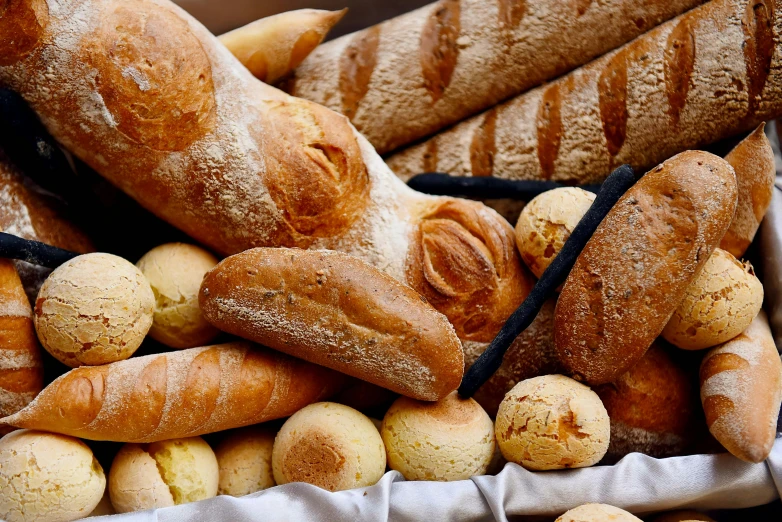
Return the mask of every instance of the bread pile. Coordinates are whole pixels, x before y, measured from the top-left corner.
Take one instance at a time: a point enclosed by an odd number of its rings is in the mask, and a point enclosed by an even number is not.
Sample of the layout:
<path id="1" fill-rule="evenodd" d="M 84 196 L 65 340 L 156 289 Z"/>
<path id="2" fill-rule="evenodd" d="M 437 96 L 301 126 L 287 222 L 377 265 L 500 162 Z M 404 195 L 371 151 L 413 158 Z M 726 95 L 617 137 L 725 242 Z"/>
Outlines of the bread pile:
<path id="1" fill-rule="evenodd" d="M 761 463 L 771 451 L 782 397 L 782 364 L 763 310 L 763 286 L 744 256 L 771 201 L 776 167 L 763 122 L 782 115 L 782 12 L 767 0 L 558 2 L 443 0 L 382 24 L 318 46 L 342 12 L 303 11 L 280 14 L 217 38 L 168 0 L 19 0 L 1 9 L 0 84 L 18 92 L 61 146 L 154 214 L 188 234 L 193 241 L 160 244 L 136 260 L 99 252 L 57 197 L 40 190 L 8 157 L 0 154 L 0 225 L 8 232 L 82 253 L 52 271 L 0 259 L 0 429 L 10 433 L 0 440 L 0 519 L 76 520 L 92 513 L 127 512 L 199 501 L 221 494 L 239 496 L 296 481 L 334 491 L 371 487 L 391 468 L 410 480 L 459 480 L 497 471 L 503 460 L 536 472 L 612 463 L 635 451 L 661 458 L 697 452 L 716 441 L 739 459 Z M 511 346 L 500 368 L 471 399 L 456 394 L 466 367 L 476 360 L 554 260 L 596 197 L 577 187 L 550 189 L 526 204 L 514 226 L 479 201 L 420 194 L 400 181 L 420 172 L 438 170 L 463 175 L 595 183 L 623 162 L 649 171 L 619 199 L 591 237 L 563 284 Z M 562 514 L 560 520 L 639 520 L 620 508 L 590 503 Z M 745 131 L 753 131 L 724 158 L 694 148 Z M 93 453 L 94 441 L 121 442 L 101 465 Z M 280 83 L 299 99 L 260 81 Z M 377 153 L 387 153 L 396 177 Z"/>

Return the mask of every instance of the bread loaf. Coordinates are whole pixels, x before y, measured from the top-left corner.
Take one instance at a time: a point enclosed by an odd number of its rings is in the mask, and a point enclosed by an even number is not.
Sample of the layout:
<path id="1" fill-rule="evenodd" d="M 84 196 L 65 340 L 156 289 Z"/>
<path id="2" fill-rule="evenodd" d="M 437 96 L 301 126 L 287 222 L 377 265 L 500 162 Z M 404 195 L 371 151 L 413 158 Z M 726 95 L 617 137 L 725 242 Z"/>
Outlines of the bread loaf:
<path id="1" fill-rule="evenodd" d="M 688 287 L 721 239 L 733 219 L 737 202 L 737 188 L 733 168 L 720 158 L 705 152 L 687 151 L 672 158 L 650 171 L 621 198 L 601 223 L 577 260 L 566 281 L 558 300 L 555 315 L 555 345 L 560 359 L 569 372 L 578 379 L 593 385 L 612 382 L 636 363 L 660 333 L 683 298 Z"/>
<path id="2" fill-rule="evenodd" d="M 423 171 L 436 171 L 465 176 L 488 175 L 516 179 L 544 179 L 583 183 L 600 181 L 617 165 L 628 163 L 636 169 L 647 169 L 677 153 L 756 127 L 759 123 L 782 115 L 782 54 L 779 39 L 782 32 L 781 3 L 770 0 L 714 0 L 652 30 L 619 49 L 547 85 L 517 97 L 390 158 L 389 166 L 404 179 Z M 472 159 L 490 157 L 491 163 Z"/>
<path id="3" fill-rule="evenodd" d="M 749 462 L 761 462 L 768 456 L 774 443 L 778 416 L 782 399 L 782 364 L 771 334 L 765 313 L 761 311 L 756 318 L 744 332 L 735 338 L 709 351 L 704 358 L 700 369 L 701 397 L 709 430 L 720 443 L 736 457 Z"/>
<path id="4" fill-rule="evenodd" d="M 357 258 L 339 252 L 275 248 L 256 248 L 225 259 L 204 276 L 199 297 L 199 304 L 205 319 L 220 329 L 317 364 L 322 365 L 419 400 L 439 400 L 459 386 L 464 368 L 464 359 L 460 342 L 448 320 L 424 301 L 419 294 Z"/>
<path id="5" fill-rule="evenodd" d="M 331 11 L 312 9 L 302 9 L 282 13 L 261 19 L 219 36 L 219 39 L 256 78 L 269 84 L 273 84 L 290 73 L 319 45 L 333 26 L 341 20 L 347 10 Z"/>
<path id="6" fill-rule="evenodd" d="M 77 368 L 61 376 L 50 384 L 24 409 L 0 420 L 2 425 L 44 430 L 92 440 L 109 440 L 119 442 L 151 442 L 203 434 L 261 422 L 290 415 L 307 404 L 323 399 L 336 391 L 344 382 L 344 375 L 248 343 L 236 342 L 133 358 L 101 366 Z"/>
<path id="7" fill-rule="evenodd" d="M 462 339 L 489 342 L 533 285 L 530 276 L 520 265 L 510 224 L 480 203 L 421 195 L 402 184 L 345 118 L 315 104 L 289 96 L 255 79 L 203 26 L 167 0 L 88 0 L 63 4 L 50 0 L 22 0 L 0 15 L 0 28 L 7 37 L 0 49 L 0 81 L 21 93 L 58 141 L 147 208 L 218 253 L 231 254 L 262 245 L 340 250 L 361 258 L 417 290 L 450 319 Z"/>
<path id="8" fill-rule="evenodd" d="M 295 72 L 295 78 L 285 87 L 291 94 L 317 102 L 346 115 L 382 154 L 459 121 L 514 95 L 564 73 L 628 41 L 656 25 L 700 4 L 702 0 L 637 1 L 625 0 L 564 2 L 560 0 L 441 0 L 417 10 L 325 44 L 317 49 Z M 492 168 L 489 154 L 472 158 L 485 169 Z M 494 128 L 489 121 L 483 133 L 489 138 Z"/>

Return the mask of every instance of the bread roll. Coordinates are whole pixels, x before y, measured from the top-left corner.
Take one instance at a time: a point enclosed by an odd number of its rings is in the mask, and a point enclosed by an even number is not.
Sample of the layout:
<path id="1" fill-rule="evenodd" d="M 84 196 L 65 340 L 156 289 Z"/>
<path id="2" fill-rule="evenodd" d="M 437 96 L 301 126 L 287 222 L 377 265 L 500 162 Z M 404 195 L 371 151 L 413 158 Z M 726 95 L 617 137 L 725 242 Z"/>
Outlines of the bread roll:
<path id="1" fill-rule="evenodd" d="M 745 331 L 733 339 L 709 351 L 704 358 L 700 368 L 701 398 L 710 432 L 727 450 L 737 457 L 748 462 L 762 462 L 769 454 L 774 443 L 779 412 L 782 401 L 782 364 L 771 334 L 765 314 L 762 310 Z"/>
<path id="2" fill-rule="evenodd" d="M 660 333 L 683 298 L 689 286 L 731 223 L 737 203 L 736 181 L 732 167 L 720 158 L 705 152 L 688 151 L 671 158 L 648 173 L 621 198 L 601 223 L 574 265 L 558 299 L 555 318 L 555 345 L 560 358 L 570 374 L 592 385 L 612 382 L 636 363 Z"/>
<path id="3" fill-rule="evenodd" d="M 198 301 L 205 318 L 220 329 L 317 364 L 325 366 L 413 398 L 424 400 L 438 400 L 459 386 L 464 368 L 463 352 L 458 338 L 445 317 L 428 304 L 419 294 L 357 258 L 337 252 L 274 248 L 257 248 L 226 258 L 205 276 Z"/>
<path id="4" fill-rule="evenodd" d="M 328 397 L 344 384 L 345 377 L 337 373 L 249 343 L 236 342 L 168 353 L 138 357 L 101 366 L 77 368 L 59 377 L 45 388 L 29 406 L 14 415 L 0 419 L 0 425 L 32 428 L 67 434 L 93 440 L 109 440 L 119 442 L 149 442 L 194 436 L 257 423 L 290 415 L 305 405 Z"/>
<path id="5" fill-rule="evenodd" d="M 218 494 L 240 497 L 275 486 L 272 466 L 272 452 L 275 435 L 275 431 L 261 426 L 251 426 L 234 431 L 219 443 L 215 450 L 219 471 Z"/>
<path id="6" fill-rule="evenodd" d="M 86 518 L 92 517 L 105 516 L 118 514 L 111 503 L 110 497 L 108 492 L 108 488 L 105 488 L 104 493 L 100 500 L 94 509 L 90 513 Z"/>
<path id="7" fill-rule="evenodd" d="M 621 509 L 605 504 L 584 504 L 568 511 L 554 521 L 557 522 L 640 522 L 641 519 L 634 516 L 630 513 Z"/>
<path id="8" fill-rule="evenodd" d="M 291 73 L 322 41 L 333 26 L 341 20 L 347 10 L 331 11 L 312 9 L 301 9 L 282 13 L 261 19 L 219 36 L 220 41 L 255 77 L 264 82 L 272 84 Z"/>

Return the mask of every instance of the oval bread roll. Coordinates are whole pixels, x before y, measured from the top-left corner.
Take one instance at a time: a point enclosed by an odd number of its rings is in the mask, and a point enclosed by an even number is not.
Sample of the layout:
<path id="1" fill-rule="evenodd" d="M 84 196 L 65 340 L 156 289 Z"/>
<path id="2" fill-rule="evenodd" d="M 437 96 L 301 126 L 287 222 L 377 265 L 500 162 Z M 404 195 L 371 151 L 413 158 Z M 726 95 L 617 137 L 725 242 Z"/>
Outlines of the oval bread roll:
<path id="1" fill-rule="evenodd" d="M 688 287 L 721 239 L 733 219 L 737 202 L 737 189 L 734 171 L 724 160 L 706 152 L 688 151 L 673 157 L 648 173 L 620 199 L 599 226 L 578 258 L 566 281 L 558 301 L 555 316 L 555 344 L 561 360 L 575 378 L 594 385 L 612 382 L 636 363 L 659 335 L 683 297 Z"/>
<path id="2" fill-rule="evenodd" d="M 641 522 L 641 520 L 630 513 L 619 508 L 605 504 L 585 504 L 570 510 L 555 520 L 555 522 Z"/>

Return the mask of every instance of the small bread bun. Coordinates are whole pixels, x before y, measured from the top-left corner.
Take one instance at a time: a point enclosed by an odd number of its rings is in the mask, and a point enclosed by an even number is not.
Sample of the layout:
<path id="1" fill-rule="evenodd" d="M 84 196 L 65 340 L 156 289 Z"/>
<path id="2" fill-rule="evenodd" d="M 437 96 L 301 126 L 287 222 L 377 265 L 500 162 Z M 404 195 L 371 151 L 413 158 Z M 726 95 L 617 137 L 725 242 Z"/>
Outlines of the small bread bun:
<path id="1" fill-rule="evenodd" d="M 661 334 L 666 340 L 680 348 L 690 350 L 705 349 L 725 342 L 737 336 L 746 329 L 761 309 L 764 294 L 762 285 L 755 275 L 751 264 L 747 262 L 740 262 L 729 252 L 716 247 L 700 273 L 687 289 L 684 299 L 676 310 Z"/>
<path id="2" fill-rule="evenodd" d="M 201 313 L 198 301 L 199 290 L 205 274 L 217 265 L 218 259 L 207 251 L 197 246 L 183 243 L 167 243 L 154 248 L 148 252 L 137 262 L 137 266 L 150 283 L 155 297 L 155 307 L 153 323 L 149 333 L 152 338 L 169 347 L 182 349 L 208 345 L 220 332 L 205 320 Z"/>
<path id="3" fill-rule="evenodd" d="M 88 516 L 88 517 L 92 517 L 112 515 L 118 514 L 111 503 L 110 497 L 108 491 L 106 487 L 104 493 L 99 502 L 96 506 Z"/>
<path id="4" fill-rule="evenodd" d="M 78 439 L 64 435 L 28 430 L 18 430 L 0 438 L 0 519 L 10 522 L 39 521 L 56 522 L 76 520 L 89 515 L 99 502 L 104 492 L 106 481 L 102 468 L 88 447 Z"/>
<path id="5" fill-rule="evenodd" d="M 586 386 L 562 375 L 547 375 L 522 381 L 509 391 L 500 405 L 496 419 L 495 430 L 497 441 L 505 458 L 531 470 L 547 470 L 585 467 L 593 465 L 600 461 L 607 451 L 610 437 L 610 421 L 605 408 L 596 394 Z"/>
<path id="6" fill-rule="evenodd" d="M 684 510 L 680 511 L 670 512 L 659 515 L 653 519 L 653 522 L 715 522 L 713 518 L 693 510 Z"/>
<path id="7" fill-rule="evenodd" d="M 93 253 L 79 256 L 65 263 L 53 271 L 42 286 L 35 304 L 34 323 L 40 342 L 48 352 L 63 363 L 71 367 L 106 364 L 130 357 L 142 342 L 152 323 L 154 304 L 154 296 L 146 278 L 134 265 L 119 257 L 103 253 Z"/>
<path id="8" fill-rule="evenodd" d="M 641 520 L 630 513 L 619 508 L 605 504 L 584 504 L 568 511 L 554 521 L 557 522 L 642 522 Z"/>
<path id="9" fill-rule="evenodd" d="M 540 277 L 559 252 L 567 239 L 593 202 L 596 195 L 576 187 L 567 187 L 550 190 L 535 197 L 525 206 L 520 215 L 515 228 L 516 243 L 522 258 L 536 277 Z"/>
<path id="10" fill-rule="evenodd" d="M 269 488 L 275 485 L 272 467 L 272 453 L 275 435 L 275 431 L 259 426 L 251 426 L 234 431 L 219 443 L 215 451 L 219 469 L 218 494 L 229 495 L 239 497 Z"/>
<path id="11" fill-rule="evenodd" d="M 374 485 L 382 476 L 385 470 L 386 454 L 381 437 L 371 420 L 356 410 L 337 403 L 323 402 L 309 405 L 297 412 L 285 422 L 276 437 L 272 455 L 272 465 L 276 483 L 305 482 L 330 491 L 338 491 Z"/>
<path id="12" fill-rule="evenodd" d="M 387 450 L 389 467 L 401 473 L 408 480 L 425 480 L 444 481 L 463 480 L 475 475 L 485 475 L 494 455 L 495 441 L 492 421 L 484 409 L 473 399 L 463 399 L 453 392 L 437 402 L 424 402 L 402 397 L 395 401 L 384 417 L 381 432 Z"/>
<path id="13" fill-rule="evenodd" d="M 133 444 L 125 444 L 114 458 L 109 475 L 109 492 L 112 504 L 118 513 L 122 513 L 177 505 L 213 497 L 217 495 L 218 479 L 218 465 L 214 453 L 207 443 L 200 437 L 192 437 L 151 443 L 147 445 Z"/>

